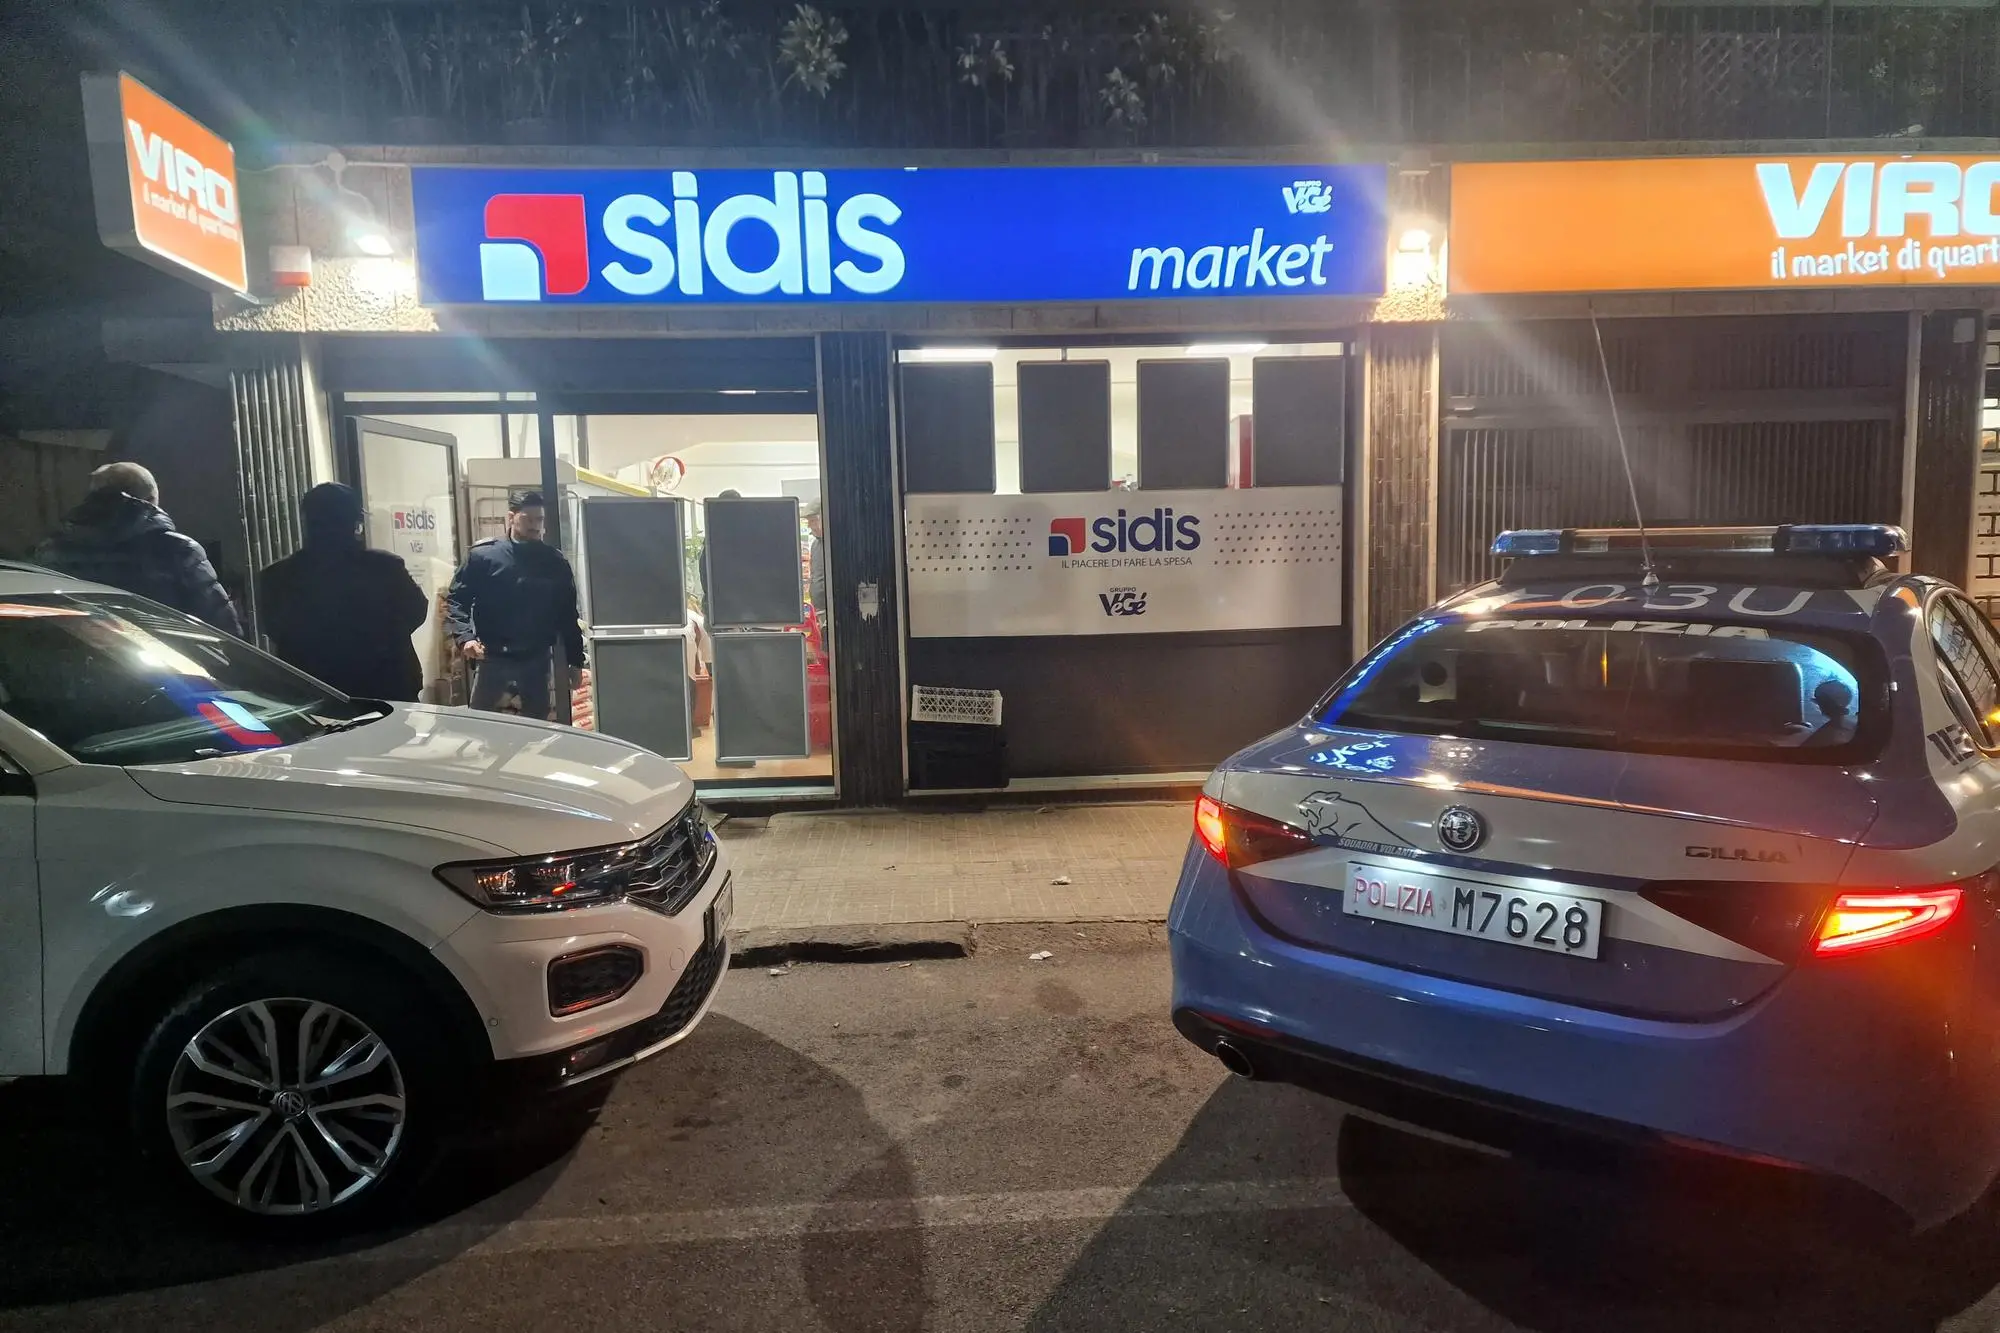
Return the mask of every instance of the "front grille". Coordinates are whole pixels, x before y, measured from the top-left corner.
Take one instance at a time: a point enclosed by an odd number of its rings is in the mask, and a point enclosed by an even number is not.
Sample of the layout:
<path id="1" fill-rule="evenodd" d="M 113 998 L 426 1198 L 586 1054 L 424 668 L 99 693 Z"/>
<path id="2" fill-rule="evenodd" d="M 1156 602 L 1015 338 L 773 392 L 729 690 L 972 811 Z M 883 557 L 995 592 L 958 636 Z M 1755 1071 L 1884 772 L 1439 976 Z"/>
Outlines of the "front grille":
<path id="1" fill-rule="evenodd" d="M 654 1015 L 628 1031 L 627 1040 L 632 1049 L 643 1049 L 678 1035 L 694 1020 L 727 960 L 728 948 L 726 939 L 718 939 L 703 946 L 692 958 L 660 1010 Z"/>
<path id="2" fill-rule="evenodd" d="M 647 839 L 641 848 L 642 860 L 629 870 L 629 897 L 634 901 L 669 915 L 677 914 L 698 894 L 716 858 L 717 849 L 713 833 L 709 830 L 698 805 L 691 803 L 687 811 Z"/>

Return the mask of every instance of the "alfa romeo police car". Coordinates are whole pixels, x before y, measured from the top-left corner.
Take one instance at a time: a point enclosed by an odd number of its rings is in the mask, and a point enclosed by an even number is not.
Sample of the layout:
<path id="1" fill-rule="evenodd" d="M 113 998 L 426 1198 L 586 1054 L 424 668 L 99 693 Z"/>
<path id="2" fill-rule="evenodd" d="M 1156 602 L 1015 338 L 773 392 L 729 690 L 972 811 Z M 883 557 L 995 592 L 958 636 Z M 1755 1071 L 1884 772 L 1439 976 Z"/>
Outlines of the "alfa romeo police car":
<path id="1" fill-rule="evenodd" d="M 1983 1195 L 2000 1169 L 2000 636 L 1960 591 L 1934 579 L 1890 573 L 1883 562 L 1907 546 L 1900 529 L 1868 525 L 1655 531 L 1648 559 L 1633 531 L 1506 532 L 1493 549 L 1511 560 L 1501 578 L 1434 607 L 1376 647 L 1296 725 L 1232 757 L 1208 780 L 1170 919 L 1176 1025 L 1239 1074 L 1301 1083 L 1462 1137 L 1504 1144 L 1536 1122 L 1748 1157 L 1855 1181 L 1925 1225 L 1959 1214 Z"/>

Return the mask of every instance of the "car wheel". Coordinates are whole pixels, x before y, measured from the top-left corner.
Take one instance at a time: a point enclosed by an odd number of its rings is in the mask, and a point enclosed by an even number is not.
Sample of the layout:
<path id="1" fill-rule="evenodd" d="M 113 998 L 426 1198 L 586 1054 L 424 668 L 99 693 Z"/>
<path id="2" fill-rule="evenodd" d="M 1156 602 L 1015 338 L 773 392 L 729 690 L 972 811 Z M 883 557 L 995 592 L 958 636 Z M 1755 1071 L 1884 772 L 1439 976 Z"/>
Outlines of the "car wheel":
<path id="1" fill-rule="evenodd" d="M 130 1112 L 139 1144 L 181 1193 L 267 1231 L 296 1232 L 342 1229 L 381 1217 L 422 1175 L 434 1154 L 448 1093 L 461 1084 L 449 1069 L 451 1054 L 420 990 L 388 968 L 358 965 L 312 953 L 276 953 L 246 960 L 192 988 L 155 1026 L 141 1049 L 132 1085 Z"/>

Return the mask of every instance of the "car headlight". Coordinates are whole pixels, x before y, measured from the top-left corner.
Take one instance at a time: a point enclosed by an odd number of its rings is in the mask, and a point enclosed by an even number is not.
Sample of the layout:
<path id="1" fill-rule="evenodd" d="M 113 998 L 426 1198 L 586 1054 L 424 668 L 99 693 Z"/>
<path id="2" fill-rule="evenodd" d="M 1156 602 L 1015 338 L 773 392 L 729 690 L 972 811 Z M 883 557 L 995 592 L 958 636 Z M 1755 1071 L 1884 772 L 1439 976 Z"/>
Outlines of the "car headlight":
<path id="1" fill-rule="evenodd" d="M 619 901 L 627 894 L 632 868 L 643 861 L 641 842 L 611 848 L 495 861 L 455 863 L 438 867 L 434 872 L 444 883 L 489 911 L 514 913 L 556 911 Z"/>

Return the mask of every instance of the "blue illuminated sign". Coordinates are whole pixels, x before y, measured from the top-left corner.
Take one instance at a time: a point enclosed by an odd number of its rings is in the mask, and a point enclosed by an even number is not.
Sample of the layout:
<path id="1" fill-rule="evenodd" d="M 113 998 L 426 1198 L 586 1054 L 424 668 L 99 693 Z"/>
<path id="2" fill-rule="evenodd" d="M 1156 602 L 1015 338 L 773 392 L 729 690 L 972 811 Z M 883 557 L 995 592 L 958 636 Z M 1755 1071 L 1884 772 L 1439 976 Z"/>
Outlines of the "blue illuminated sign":
<path id="1" fill-rule="evenodd" d="M 999 303 L 1380 294 L 1385 282 L 1384 166 L 1178 165 L 757 171 L 592 170 L 417 167 L 413 179 L 421 300 L 437 305 L 531 302 L 595 305 L 871 302 Z"/>

